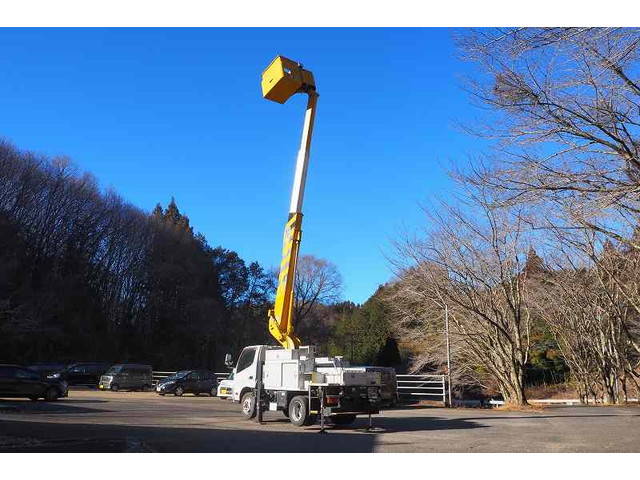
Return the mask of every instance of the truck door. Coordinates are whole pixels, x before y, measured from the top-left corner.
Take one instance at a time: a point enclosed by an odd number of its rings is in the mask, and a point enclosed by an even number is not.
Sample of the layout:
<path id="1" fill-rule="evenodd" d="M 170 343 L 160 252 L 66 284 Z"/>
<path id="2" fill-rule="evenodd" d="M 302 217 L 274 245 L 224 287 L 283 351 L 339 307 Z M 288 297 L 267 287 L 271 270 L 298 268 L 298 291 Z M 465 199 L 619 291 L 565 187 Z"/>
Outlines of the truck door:
<path id="1" fill-rule="evenodd" d="M 256 347 L 246 347 L 242 351 L 238 360 L 236 368 L 234 369 L 233 398 L 236 401 L 240 401 L 240 394 L 244 388 L 255 388 L 256 384 L 256 365 Z"/>

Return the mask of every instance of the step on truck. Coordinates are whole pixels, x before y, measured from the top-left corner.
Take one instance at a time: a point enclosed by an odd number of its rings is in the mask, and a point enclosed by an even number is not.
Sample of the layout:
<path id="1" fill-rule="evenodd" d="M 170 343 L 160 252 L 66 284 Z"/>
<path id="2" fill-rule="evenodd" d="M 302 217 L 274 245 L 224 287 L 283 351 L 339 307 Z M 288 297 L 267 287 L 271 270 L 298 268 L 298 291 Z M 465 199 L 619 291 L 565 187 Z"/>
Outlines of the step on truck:
<path id="1" fill-rule="evenodd" d="M 340 357 L 321 357 L 316 355 L 315 348 L 311 346 L 304 346 L 294 349 L 262 345 L 244 347 L 233 370 L 232 399 L 241 405 L 242 414 L 248 419 L 254 418 L 260 408 L 264 411 L 281 411 L 295 426 L 304 426 L 314 424 L 320 417 L 322 427 L 325 419 L 336 425 L 349 425 L 355 420 L 357 415 L 370 415 L 379 413 L 381 398 L 381 376 L 379 372 L 368 371 L 364 368 L 351 367 Z M 226 363 L 231 364 L 230 354 L 226 356 Z M 261 397 L 261 405 L 255 400 Z"/>

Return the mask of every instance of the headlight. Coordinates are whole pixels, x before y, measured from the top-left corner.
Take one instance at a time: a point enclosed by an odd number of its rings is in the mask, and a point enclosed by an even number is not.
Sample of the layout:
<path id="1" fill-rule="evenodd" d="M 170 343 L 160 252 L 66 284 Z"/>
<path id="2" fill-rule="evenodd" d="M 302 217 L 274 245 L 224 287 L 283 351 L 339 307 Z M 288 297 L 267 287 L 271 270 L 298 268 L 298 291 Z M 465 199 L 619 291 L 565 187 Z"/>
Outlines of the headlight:
<path id="1" fill-rule="evenodd" d="M 47 378 L 55 379 L 60 378 L 60 373 L 52 373 L 54 374 L 47 375 Z"/>

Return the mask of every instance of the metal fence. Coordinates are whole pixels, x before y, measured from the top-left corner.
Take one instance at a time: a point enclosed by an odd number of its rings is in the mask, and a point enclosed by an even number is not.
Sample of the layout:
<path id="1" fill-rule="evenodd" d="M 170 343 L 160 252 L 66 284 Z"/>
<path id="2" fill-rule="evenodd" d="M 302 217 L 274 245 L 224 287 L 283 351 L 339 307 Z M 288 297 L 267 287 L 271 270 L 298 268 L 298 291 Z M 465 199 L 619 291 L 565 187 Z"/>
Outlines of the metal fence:
<path id="1" fill-rule="evenodd" d="M 397 374 L 398 392 L 401 400 L 405 400 L 409 399 L 416 400 L 428 400 L 441 401 L 445 406 L 447 403 L 447 386 L 446 375 L 430 375 L 408 374 Z"/>

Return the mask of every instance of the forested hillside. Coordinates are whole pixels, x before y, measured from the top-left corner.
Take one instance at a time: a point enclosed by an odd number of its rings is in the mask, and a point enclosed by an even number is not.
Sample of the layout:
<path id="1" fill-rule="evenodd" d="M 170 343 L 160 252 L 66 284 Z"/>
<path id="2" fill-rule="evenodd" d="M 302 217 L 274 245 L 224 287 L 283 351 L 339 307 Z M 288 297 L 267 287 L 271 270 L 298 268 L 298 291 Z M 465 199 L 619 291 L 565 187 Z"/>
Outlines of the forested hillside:
<path id="1" fill-rule="evenodd" d="M 67 158 L 51 159 L 20 151 L 5 142 L 0 144 L 0 361 L 26 363 L 38 361 L 73 360 L 144 361 L 159 369 L 193 365 L 219 367 L 225 352 L 237 350 L 241 345 L 266 341 L 264 321 L 273 286 L 272 278 L 256 263 L 246 264 L 234 251 L 211 247 L 203 236 L 195 233 L 186 216 L 182 215 L 173 199 L 165 209 L 158 205 L 150 215 L 129 204 L 112 191 L 102 192 L 91 175 L 78 173 Z"/>

